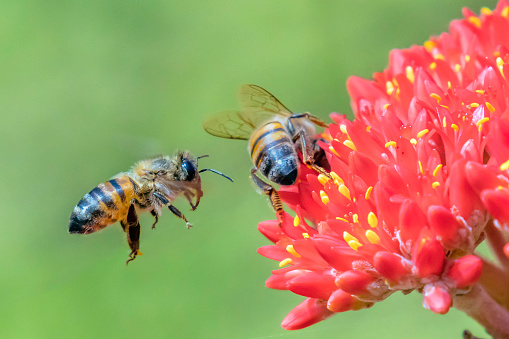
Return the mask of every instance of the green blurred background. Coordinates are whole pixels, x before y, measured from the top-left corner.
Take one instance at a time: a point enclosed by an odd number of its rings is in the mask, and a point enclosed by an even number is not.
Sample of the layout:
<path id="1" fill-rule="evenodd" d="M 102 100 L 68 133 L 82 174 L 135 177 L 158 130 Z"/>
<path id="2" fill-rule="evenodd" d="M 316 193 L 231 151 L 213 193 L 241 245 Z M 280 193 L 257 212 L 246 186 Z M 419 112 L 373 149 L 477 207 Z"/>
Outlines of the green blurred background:
<path id="1" fill-rule="evenodd" d="M 304 297 L 265 288 L 263 283 L 278 263 L 259 256 L 256 249 L 269 243 L 257 230 L 257 223 L 275 217 L 265 198 L 255 194 L 247 177 L 251 166 L 245 142 L 215 138 L 202 131 L 201 122 L 212 113 L 237 107 L 236 92 L 241 83 L 255 83 L 270 90 L 294 111 L 309 111 L 326 120 L 331 110 L 351 114 L 345 83 L 349 75 L 368 77 L 386 67 L 389 50 L 422 43 L 430 36 L 446 31 L 450 20 L 461 17 L 461 8 L 466 6 L 478 13 L 482 6 L 493 8 L 496 1 L 312 1 L 290 0 L 204 1 L 5 1 L 0 2 L 0 129 L 1 152 L 0 208 L 1 212 L 0 299 L 0 338 L 112 337 L 137 338 L 313 338 L 326 337 L 395 338 L 460 338 L 463 328 L 482 336 L 482 329 L 464 315 L 452 309 L 445 317 L 421 308 L 421 294 L 395 295 L 371 309 L 340 314 L 302 331 L 288 332 L 279 327 L 282 319 Z M 88 236 L 67 234 L 68 217 L 80 198 L 99 183 L 128 168 L 138 160 L 162 153 L 172 153 L 176 148 L 190 150 L 196 155 L 211 154 L 199 163 L 230 174 L 236 181 L 232 184 L 210 172 L 202 175 L 205 194 L 197 211 L 185 213 L 195 227 L 188 231 L 183 223 L 165 210 L 156 230 L 151 230 L 152 216 L 142 215 L 141 251 L 145 254 L 126 267 L 128 248 L 119 224 Z M 187 212 L 186 201 L 178 200 L 176 205 Z"/>

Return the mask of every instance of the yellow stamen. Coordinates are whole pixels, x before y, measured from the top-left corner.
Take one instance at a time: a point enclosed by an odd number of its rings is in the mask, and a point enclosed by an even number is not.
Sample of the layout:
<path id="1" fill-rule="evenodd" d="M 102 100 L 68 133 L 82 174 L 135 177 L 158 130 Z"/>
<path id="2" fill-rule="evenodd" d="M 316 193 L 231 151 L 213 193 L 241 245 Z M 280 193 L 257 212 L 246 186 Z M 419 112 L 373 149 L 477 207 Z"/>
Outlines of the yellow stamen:
<path id="1" fill-rule="evenodd" d="M 395 147 L 397 146 L 397 145 L 396 141 L 390 141 L 385 144 L 385 148 L 392 147 L 390 146 Z"/>
<path id="2" fill-rule="evenodd" d="M 309 239 L 309 234 L 307 233 L 302 233 L 303 238 L 307 239 L 308 237 Z"/>
<path id="3" fill-rule="evenodd" d="M 354 223 L 358 223 L 359 219 L 358 214 L 353 214 L 352 217 L 352 219 Z"/>
<path id="4" fill-rule="evenodd" d="M 417 144 L 417 140 L 415 138 L 411 138 L 410 141 L 411 144 L 415 146 Z"/>
<path id="5" fill-rule="evenodd" d="M 501 13 L 502 16 L 504 17 L 508 17 L 509 15 L 509 5 L 508 7 L 504 7 Z"/>
<path id="6" fill-rule="evenodd" d="M 370 243 L 374 244 L 378 244 L 380 241 L 380 240 L 379 236 L 375 232 L 371 230 L 367 230 L 365 233 L 366 236 L 370 242 Z"/>
<path id="7" fill-rule="evenodd" d="M 481 119 L 475 124 L 478 126 L 480 126 L 484 123 L 488 121 L 489 121 L 489 117 L 486 117 Z"/>
<path id="8" fill-rule="evenodd" d="M 437 102 L 437 103 L 441 103 L 440 102 L 442 99 L 439 95 L 435 93 L 431 93 L 430 96 L 430 97 L 434 98 Z"/>
<path id="9" fill-rule="evenodd" d="M 392 94 L 394 91 L 394 86 L 392 82 L 388 81 L 386 83 L 386 91 L 388 95 L 392 95 Z"/>
<path id="10" fill-rule="evenodd" d="M 440 107 L 442 107 L 448 110 L 449 110 L 449 107 L 445 105 L 440 105 Z M 445 117 L 444 116 L 444 118 L 445 118 Z"/>
<path id="11" fill-rule="evenodd" d="M 461 68 L 461 65 L 459 64 L 455 64 L 455 70 L 456 72 L 460 72 Z"/>
<path id="12" fill-rule="evenodd" d="M 369 131 L 371 130 L 371 126 L 367 126 L 366 129 L 366 131 L 370 132 Z"/>
<path id="13" fill-rule="evenodd" d="M 481 13 L 485 15 L 490 15 L 492 13 L 490 9 L 485 7 L 481 8 Z"/>
<path id="14" fill-rule="evenodd" d="M 325 175 L 323 174 L 319 174 L 317 178 L 319 182 L 323 185 L 324 185 L 328 182 L 329 178 Z"/>
<path id="15" fill-rule="evenodd" d="M 465 55 L 464 57 L 466 62 L 469 62 L 470 60 L 470 56 L 469 55 Z"/>
<path id="16" fill-rule="evenodd" d="M 405 70 L 407 79 L 412 83 L 414 83 L 415 77 L 413 69 L 411 66 L 407 66 Z"/>
<path id="17" fill-rule="evenodd" d="M 417 138 L 421 138 L 430 131 L 427 129 L 425 129 L 421 131 L 417 134 Z"/>
<path id="18" fill-rule="evenodd" d="M 432 62 L 429 67 L 432 71 L 433 70 L 436 69 L 437 65 L 436 62 Z"/>
<path id="19" fill-rule="evenodd" d="M 341 132 L 345 134 L 349 134 L 347 132 L 347 126 L 343 124 L 341 124 L 340 127 Z"/>
<path id="20" fill-rule="evenodd" d="M 368 223 L 372 228 L 376 228 L 378 225 L 378 219 L 376 215 L 372 212 L 369 212 L 367 219 L 368 219 Z"/>
<path id="21" fill-rule="evenodd" d="M 331 170 L 330 175 L 334 181 L 334 182 L 338 187 L 339 185 L 340 184 L 344 184 L 344 182 L 342 178 L 340 177 L 339 176 L 336 172 L 332 171 Z"/>
<path id="22" fill-rule="evenodd" d="M 352 241 L 357 241 L 358 243 L 358 239 L 351 235 L 349 232 L 345 231 L 344 230 L 343 237 L 346 242 L 348 242 L 354 240 Z"/>
<path id="23" fill-rule="evenodd" d="M 487 102 L 485 103 L 486 107 L 491 111 L 489 112 L 494 112 L 495 110 L 495 108 L 491 103 Z"/>
<path id="24" fill-rule="evenodd" d="M 346 140 L 342 143 L 346 146 L 355 151 L 357 150 L 354 144 L 351 140 Z"/>
<path id="25" fill-rule="evenodd" d="M 443 166 L 444 165 L 440 164 L 434 169 L 433 174 L 433 176 L 437 176 L 438 172 L 442 169 Z"/>
<path id="26" fill-rule="evenodd" d="M 442 125 L 445 129 L 447 126 L 446 117 L 444 116 L 443 118 Z"/>
<path id="27" fill-rule="evenodd" d="M 478 17 L 472 16 L 471 15 L 468 19 L 468 21 L 474 25 L 478 28 L 482 27 L 481 26 L 481 21 Z"/>
<path id="28" fill-rule="evenodd" d="M 493 54 L 495 58 L 496 56 L 496 58 L 500 56 L 500 52 L 499 51 L 495 51 Z"/>
<path id="29" fill-rule="evenodd" d="M 424 174 L 424 172 L 422 164 L 420 160 L 418 162 L 420 170 L 421 173 Z"/>
<path id="30" fill-rule="evenodd" d="M 354 250 L 359 250 L 357 249 L 363 245 L 361 244 L 357 241 L 352 240 L 348 242 L 348 245 Z"/>
<path id="31" fill-rule="evenodd" d="M 429 52 L 431 52 L 433 48 L 437 47 L 436 46 L 435 42 L 431 41 L 427 40 L 429 41 L 425 41 L 424 45 L 425 49 Z"/>
<path id="32" fill-rule="evenodd" d="M 324 205 L 327 205 L 329 202 L 329 198 L 326 193 L 322 190 L 321 189 L 320 194 L 321 200 Z"/>
<path id="33" fill-rule="evenodd" d="M 451 128 L 455 130 L 457 133 L 459 131 L 459 127 L 455 124 L 451 124 Z"/>
<path id="34" fill-rule="evenodd" d="M 296 215 L 293 222 L 294 227 L 298 227 L 300 224 L 300 219 L 298 215 Z"/>
<path id="35" fill-rule="evenodd" d="M 334 150 L 333 146 L 329 146 L 329 150 L 334 154 L 339 157 L 339 155 L 335 149 Z"/>
<path id="36" fill-rule="evenodd" d="M 451 89 L 452 85 L 451 81 L 448 81 L 447 83 L 448 85 L 448 89 Z"/>
<path id="37" fill-rule="evenodd" d="M 348 188 L 343 184 L 340 184 L 338 188 L 339 192 L 348 199 L 351 200 L 350 192 Z"/>
<path id="38" fill-rule="evenodd" d="M 507 161 L 500 165 L 500 170 L 504 171 L 508 169 L 509 169 L 509 160 L 507 160 Z M 509 8 L 508 6 L 507 8 Z"/>
<path id="39" fill-rule="evenodd" d="M 433 59 L 440 60 L 445 60 L 445 57 L 441 54 L 437 54 L 433 56 L 435 58 Z"/>
<path id="40" fill-rule="evenodd" d="M 388 103 L 383 106 L 384 108 L 385 109 L 386 109 L 391 105 Z M 369 127 L 369 126 L 368 125 L 368 127 Z"/>
<path id="41" fill-rule="evenodd" d="M 350 223 L 347 219 L 340 217 L 336 217 L 337 220 L 340 220 L 345 222 Z"/>
<path id="42" fill-rule="evenodd" d="M 472 103 L 471 102 L 470 107 L 475 108 L 476 108 L 480 105 L 477 103 Z"/>
<path id="43" fill-rule="evenodd" d="M 466 116 L 462 116 L 462 121 L 464 122 L 466 120 Z"/>
<path id="44" fill-rule="evenodd" d="M 436 181 L 432 183 L 432 188 L 434 189 L 439 186 L 440 186 L 440 183 L 437 181 Z"/>
<path id="45" fill-rule="evenodd" d="M 298 258 L 302 256 L 295 251 L 297 250 L 295 250 L 293 245 L 288 245 L 286 248 L 287 251 L 291 254 Z"/>
<path id="46" fill-rule="evenodd" d="M 485 91 L 483 90 L 476 90 L 477 93 L 483 95 L 485 94 Z"/>
<path id="47" fill-rule="evenodd" d="M 373 189 L 373 186 L 372 186 L 368 187 L 368 188 L 365 194 L 365 199 L 368 200 L 369 200 L 371 193 Z"/>
<path id="48" fill-rule="evenodd" d="M 496 62 L 499 70 L 503 77 L 505 78 L 503 70 L 504 62 L 501 57 L 497 57 Z"/>
<path id="49" fill-rule="evenodd" d="M 283 260 L 279 263 L 279 267 L 282 267 L 288 265 L 288 264 L 292 264 L 292 260 L 291 258 L 287 258 Z"/>

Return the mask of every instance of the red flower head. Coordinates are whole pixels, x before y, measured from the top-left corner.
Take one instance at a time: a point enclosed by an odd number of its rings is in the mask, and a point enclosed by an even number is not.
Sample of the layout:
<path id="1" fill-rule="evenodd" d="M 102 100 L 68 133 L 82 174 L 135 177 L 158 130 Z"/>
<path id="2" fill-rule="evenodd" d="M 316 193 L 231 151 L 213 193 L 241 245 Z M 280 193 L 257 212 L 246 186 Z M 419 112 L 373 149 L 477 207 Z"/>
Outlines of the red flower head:
<path id="1" fill-rule="evenodd" d="M 331 169 L 329 176 L 315 172 L 302 165 L 300 178 L 294 186 L 282 187 L 279 192 L 286 205 L 296 213 L 295 217 L 285 214 L 280 228 L 277 221 L 261 222 L 258 229 L 275 244 L 260 248 L 258 253 L 280 262 L 280 266 L 266 282 L 266 287 L 290 291 L 308 298 L 287 315 L 282 324 L 285 329 L 298 329 L 314 324 L 337 312 L 368 308 L 397 291 L 408 293 L 414 289 L 424 294 L 423 306 L 437 313 L 447 313 L 455 297 L 466 293 L 480 279 L 483 263 L 473 252 L 484 239 L 487 230 L 496 235 L 509 230 L 509 143 L 508 77 L 509 73 L 509 2 L 502 0 L 493 12 L 484 8 L 480 17 L 464 9 L 465 19 L 452 21 L 450 31 L 428 41 L 423 45 L 391 52 L 388 69 L 369 80 L 353 77 L 347 81 L 355 117 L 353 122 L 338 114 L 331 114 L 333 122 L 322 136 L 329 143 L 320 143 L 327 155 Z"/>

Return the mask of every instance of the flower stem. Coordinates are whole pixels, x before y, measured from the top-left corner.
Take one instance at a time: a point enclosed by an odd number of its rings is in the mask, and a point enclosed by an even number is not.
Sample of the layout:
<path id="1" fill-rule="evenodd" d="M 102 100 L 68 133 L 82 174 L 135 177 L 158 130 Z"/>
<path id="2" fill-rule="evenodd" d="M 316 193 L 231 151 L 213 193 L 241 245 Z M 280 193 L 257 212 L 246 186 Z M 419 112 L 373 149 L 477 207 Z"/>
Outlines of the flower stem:
<path id="1" fill-rule="evenodd" d="M 489 334 L 495 338 L 501 339 L 505 338 L 509 338 L 509 311 L 494 301 L 480 284 L 475 284 L 467 294 L 455 296 L 453 305 L 455 308 L 464 312 L 475 320 L 486 329 Z"/>

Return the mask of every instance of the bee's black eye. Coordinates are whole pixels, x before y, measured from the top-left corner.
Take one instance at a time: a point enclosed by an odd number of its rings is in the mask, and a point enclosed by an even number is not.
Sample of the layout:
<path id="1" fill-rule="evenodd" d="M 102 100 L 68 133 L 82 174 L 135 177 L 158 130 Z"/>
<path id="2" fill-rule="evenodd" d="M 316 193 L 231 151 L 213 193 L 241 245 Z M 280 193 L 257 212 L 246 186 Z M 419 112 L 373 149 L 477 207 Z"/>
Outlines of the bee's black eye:
<path id="1" fill-rule="evenodd" d="M 185 159 L 182 162 L 181 167 L 185 174 L 183 178 L 186 181 L 192 181 L 194 178 L 196 174 L 196 173 L 195 169 L 193 165 L 189 160 Z"/>

